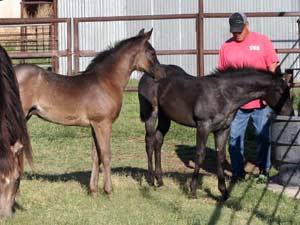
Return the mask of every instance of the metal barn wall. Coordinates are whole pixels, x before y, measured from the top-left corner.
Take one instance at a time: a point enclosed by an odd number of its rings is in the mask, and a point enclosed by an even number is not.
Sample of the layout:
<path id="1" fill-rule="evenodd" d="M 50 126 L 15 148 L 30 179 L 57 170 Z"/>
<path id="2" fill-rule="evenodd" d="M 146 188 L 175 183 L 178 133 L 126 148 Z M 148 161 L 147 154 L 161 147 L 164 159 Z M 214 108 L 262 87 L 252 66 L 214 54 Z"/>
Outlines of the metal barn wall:
<path id="1" fill-rule="evenodd" d="M 177 19 L 175 20 L 163 20 L 145 21 L 133 22 L 133 24 L 127 27 L 128 33 L 133 33 L 141 27 L 145 27 L 147 29 L 153 28 L 153 38 L 151 39 L 151 43 L 156 50 L 165 50 L 188 49 L 196 49 L 196 21 L 193 19 Z M 190 1 L 182 0 L 127 0 L 127 15 L 151 15 L 174 14 L 181 14 L 198 13 L 198 0 L 188 0 Z M 196 55 L 161 55 L 159 58 L 160 62 L 166 64 L 175 64 L 181 66 L 190 74 L 196 74 L 197 70 L 196 63 Z"/>
<path id="2" fill-rule="evenodd" d="M 58 17 L 64 17 L 68 18 L 83 17 L 112 16 L 121 16 L 126 14 L 126 2 L 122 0 L 71 0 L 73 1 L 65 0 L 58 0 Z M 79 28 L 80 43 L 79 43 L 81 50 L 92 50 L 101 51 L 105 49 L 114 43 L 122 37 L 126 37 L 126 30 L 124 22 L 117 22 L 113 23 L 107 22 L 105 23 L 89 23 L 81 24 Z M 60 31 L 66 28 L 60 24 L 58 33 L 59 35 L 59 48 L 64 50 L 67 37 L 65 33 Z M 59 72 L 63 74 L 66 74 L 67 63 L 66 59 L 60 59 Z M 80 61 L 80 70 L 84 70 L 92 58 L 82 58 Z"/>
<path id="3" fill-rule="evenodd" d="M 79 28 L 80 44 L 80 50 L 92 50 L 101 51 L 112 45 L 117 41 L 137 34 L 142 27 L 147 31 L 153 28 L 153 36 L 150 41 L 157 50 L 181 49 L 196 49 L 196 29 L 194 20 L 176 20 L 152 21 L 146 20 L 144 21 L 103 22 L 88 23 L 90 24 L 82 23 Z M 79 17 L 114 16 L 137 15 L 177 14 L 182 13 L 196 13 L 198 10 L 198 0 L 126 0 L 71 0 L 58 0 L 58 17 L 66 17 L 70 18 Z M 176 64 L 183 67 L 191 74 L 196 74 L 196 56 L 192 55 L 186 55 L 182 56 L 176 55 L 171 56 L 159 56 L 160 63 Z M 86 57 L 80 59 L 80 70 L 84 70 L 92 58 Z M 62 50 L 66 39 L 64 32 L 59 32 L 59 45 Z M 66 74 L 66 59 L 60 59 L 60 73 Z M 131 77 L 139 77 L 138 72 Z M 65 29 L 62 25 L 59 30 Z"/>
<path id="4" fill-rule="evenodd" d="M 84 50 L 95 50 L 99 51 L 103 50 L 114 43 L 118 40 L 135 35 L 142 28 L 149 29 L 154 28 L 153 35 L 151 42 L 156 50 L 189 49 L 196 49 L 196 33 L 195 21 L 191 19 L 179 20 L 164 20 L 144 21 L 110 22 L 82 24 L 79 29 L 80 31 L 80 48 Z M 198 13 L 198 0 L 100 0 L 58 0 L 58 17 L 83 17 L 106 16 L 175 14 Z M 298 0 L 231 0 L 204 0 L 204 12 L 233 12 L 237 11 L 250 12 L 283 12 L 300 11 L 300 1 Z M 298 38 L 297 18 L 293 17 L 278 17 L 256 18 L 249 18 L 251 30 L 263 33 L 269 37 L 273 42 L 275 48 L 298 48 L 297 38 Z M 228 22 L 228 18 L 206 18 L 204 21 L 204 49 L 219 49 L 222 43 L 230 37 Z M 158 56 L 161 63 L 178 65 L 182 67 L 190 74 L 196 74 L 196 55 L 172 55 L 170 56 Z M 282 63 L 282 68 L 295 67 L 299 67 L 298 54 L 280 54 L 279 56 Z M 206 55 L 204 61 L 204 70 L 206 75 L 217 67 L 217 55 Z M 92 58 L 82 58 L 80 61 L 80 70 L 84 70 Z M 62 73 L 65 68 L 63 60 L 61 60 L 60 67 Z M 64 43 L 65 36 L 59 36 L 59 43 Z M 62 35 L 63 31 L 58 33 Z"/>

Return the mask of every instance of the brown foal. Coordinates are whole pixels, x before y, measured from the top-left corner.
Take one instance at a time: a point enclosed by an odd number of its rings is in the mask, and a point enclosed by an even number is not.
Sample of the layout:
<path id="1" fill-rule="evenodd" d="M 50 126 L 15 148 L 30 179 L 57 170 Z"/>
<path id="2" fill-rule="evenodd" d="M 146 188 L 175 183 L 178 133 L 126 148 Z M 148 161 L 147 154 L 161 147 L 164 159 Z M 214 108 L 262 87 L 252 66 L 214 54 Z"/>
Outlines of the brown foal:
<path id="1" fill-rule="evenodd" d="M 48 121 L 64 125 L 72 125 L 92 128 L 93 143 L 92 156 L 93 161 L 89 187 L 91 195 L 96 197 L 98 189 L 99 166 L 102 161 L 104 169 L 104 191 L 110 197 L 112 193 L 111 170 L 111 157 L 110 140 L 112 128 L 112 123 L 117 119 L 121 109 L 124 89 L 128 83 L 131 73 L 135 70 L 152 72 L 152 74 L 159 74 L 155 79 L 160 79 L 160 65 L 156 56 L 155 50 L 148 41 L 150 38 L 152 30 L 146 33 L 142 29 L 138 35 L 121 41 L 112 48 L 98 54 L 87 67 L 85 71 L 76 76 L 63 76 L 45 70 L 35 65 L 27 64 L 19 65 L 15 68 L 17 77 L 19 84 L 22 105 L 27 121 L 33 114 Z"/>

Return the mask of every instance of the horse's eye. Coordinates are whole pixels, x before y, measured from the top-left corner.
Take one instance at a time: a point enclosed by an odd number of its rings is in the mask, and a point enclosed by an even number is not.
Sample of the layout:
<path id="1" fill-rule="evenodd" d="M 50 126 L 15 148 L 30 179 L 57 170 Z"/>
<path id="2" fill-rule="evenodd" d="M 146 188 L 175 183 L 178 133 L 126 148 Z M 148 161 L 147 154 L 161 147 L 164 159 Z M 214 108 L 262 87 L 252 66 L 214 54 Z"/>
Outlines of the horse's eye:
<path id="1" fill-rule="evenodd" d="M 150 51 L 148 52 L 150 56 L 155 56 L 155 52 L 154 51 Z"/>

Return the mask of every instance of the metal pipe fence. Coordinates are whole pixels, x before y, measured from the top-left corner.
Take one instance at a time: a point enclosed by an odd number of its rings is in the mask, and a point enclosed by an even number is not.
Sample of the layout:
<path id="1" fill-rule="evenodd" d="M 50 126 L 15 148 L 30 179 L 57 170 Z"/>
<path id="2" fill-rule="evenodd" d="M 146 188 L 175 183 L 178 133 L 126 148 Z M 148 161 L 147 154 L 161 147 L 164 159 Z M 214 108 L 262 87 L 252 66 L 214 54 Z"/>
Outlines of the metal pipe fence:
<path id="1" fill-rule="evenodd" d="M 47 58 L 54 59 L 58 57 L 67 57 L 68 65 L 68 75 L 72 75 L 72 55 L 71 48 L 72 50 L 71 23 L 71 18 L 10 18 L 8 19 L 0 19 L 0 29 L 3 29 L 4 33 L 1 34 L 0 39 L 2 45 L 7 48 L 9 52 L 9 56 L 13 59 L 43 59 Z M 66 24 L 67 42 L 67 48 L 63 50 L 58 50 L 57 43 L 58 42 L 57 35 L 53 32 L 55 24 L 63 23 Z M 5 33 L 5 29 L 8 29 L 9 27 L 10 31 Z M 59 68 L 55 68 L 56 71 Z"/>

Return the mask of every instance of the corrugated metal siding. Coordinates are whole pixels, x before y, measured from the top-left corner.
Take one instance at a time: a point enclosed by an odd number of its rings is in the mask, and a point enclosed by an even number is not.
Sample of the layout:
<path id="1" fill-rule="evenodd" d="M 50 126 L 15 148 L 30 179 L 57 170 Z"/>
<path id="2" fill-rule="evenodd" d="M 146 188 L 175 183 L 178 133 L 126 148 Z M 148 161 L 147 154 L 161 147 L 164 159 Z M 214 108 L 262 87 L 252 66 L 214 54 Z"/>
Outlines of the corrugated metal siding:
<path id="1" fill-rule="evenodd" d="M 98 22 L 94 23 L 81 23 L 79 26 L 79 36 L 85 38 L 80 38 L 79 46 L 81 50 L 90 50 L 101 51 L 112 45 L 117 41 L 126 37 L 127 37 L 126 28 L 125 22 L 106 22 L 104 23 Z M 107 1 L 91 0 L 74 0 L 70 1 L 66 0 L 58 0 L 58 17 L 65 17 L 69 18 L 80 17 L 115 16 L 121 16 L 126 14 L 126 3 L 122 0 L 111 0 Z M 59 43 L 60 49 L 64 49 L 66 44 L 66 36 L 65 31 L 63 26 L 59 26 Z M 80 58 L 80 70 L 84 70 L 90 62 L 91 58 L 87 57 L 88 58 Z M 60 73 L 65 74 L 67 69 L 67 63 L 66 59 L 60 59 Z"/>
<path id="2" fill-rule="evenodd" d="M 196 49 L 195 20 L 154 20 L 156 21 L 116 22 L 95 23 L 83 24 L 80 27 L 80 48 L 86 50 L 104 50 L 107 46 L 112 44 L 116 41 L 134 35 L 142 28 L 148 29 L 155 28 L 151 42 L 156 50 L 185 49 Z M 58 0 L 58 17 L 65 17 L 117 16 L 130 15 L 145 15 L 198 13 L 198 0 L 102 0 Z M 300 11 L 300 0 L 276 0 L 276 4 L 271 0 L 250 0 L 204 0 L 204 12 L 233 12 L 237 11 L 250 12 L 281 12 Z M 295 17 L 282 17 L 278 18 L 249 18 L 250 26 L 251 30 L 265 34 L 272 40 L 275 48 L 287 48 L 298 47 L 297 38 L 298 29 Z M 229 32 L 228 22 L 228 18 L 206 18 L 204 21 L 204 45 L 205 49 L 219 49 L 223 42 L 231 36 Z M 187 55 L 179 56 L 173 55 L 171 56 L 159 56 L 160 63 L 171 64 L 176 64 L 182 67 L 188 72 L 192 74 L 196 74 L 196 56 L 192 55 Z M 279 56 L 282 63 L 282 68 L 295 67 L 300 67 L 296 54 L 280 54 Z M 217 55 L 205 56 L 205 74 L 210 73 L 217 65 Z M 80 61 L 80 69 L 83 71 L 91 59 L 83 57 Z M 61 72 L 66 73 L 66 62 L 61 62 Z M 65 37 L 59 32 L 60 45 L 62 48 Z M 66 28 L 59 28 L 63 31 Z"/>
<path id="3" fill-rule="evenodd" d="M 104 50 L 107 46 L 111 45 L 117 41 L 137 34 L 140 29 L 145 28 L 147 31 L 154 27 L 153 37 L 151 40 L 152 45 L 158 50 L 179 49 L 195 49 L 196 42 L 195 41 L 195 20 L 168 20 L 160 21 L 156 20 L 154 21 L 141 21 L 111 22 L 82 24 L 79 28 L 80 34 L 80 49 L 85 50 Z M 198 0 L 191 0 L 187 1 L 183 0 L 117 0 L 75 0 L 71 1 L 63 0 L 58 0 L 58 17 L 66 17 L 70 18 L 79 17 L 104 16 L 142 15 L 172 14 L 185 13 L 196 13 L 198 9 Z M 196 57 L 191 54 L 186 56 L 159 56 L 160 63 L 176 64 L 183 67 L 191 74 L 196 74 Z M 66 44 L 66 35 L 63 28 L 60 28 L 59 37 L 60 49 L 64 48 Z M 92 58 L 80 58 L 80 70 L 84 70 Z M 60 59 L 60 73 L 66 74 L 66 59 Z M 135 74 L 133 77 L 139 76 Z"/>
<path id="4" fill-rule="evenodd" d="M 187 49 L 195 49 L 196 45 L 195 20 L 166 20 L 144 21 L 139 25 L 149 28 L 154 27 L 153 37 L 150 41 L 156 50 L 164 50 Z M 190 0 L 188 1 L 182 0 L 127 0 L 127 15 L 150 15 L 173 14 L 177 14 L 196 13 L 198 9 L 198 0 Z M 166 64 L 175 64 L 181 66 L 188 72 L 192 74 L 196 74 L 196 57 L 193 55 L 173 55 L 171 56 L 159 56 L 160 62 Z M 137 30 L 137 26 L 127 26 L 127 31 L 133 31 Z"/>

